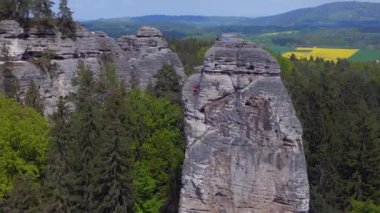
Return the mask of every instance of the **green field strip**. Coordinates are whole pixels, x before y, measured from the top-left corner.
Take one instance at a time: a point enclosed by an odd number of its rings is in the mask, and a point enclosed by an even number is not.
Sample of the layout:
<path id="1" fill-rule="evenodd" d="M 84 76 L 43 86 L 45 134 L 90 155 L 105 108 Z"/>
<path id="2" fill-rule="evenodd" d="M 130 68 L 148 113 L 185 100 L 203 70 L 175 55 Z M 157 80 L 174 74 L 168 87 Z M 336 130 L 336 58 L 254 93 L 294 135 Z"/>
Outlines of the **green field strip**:
<path id="1" fill-rule="evenodd" d="M 359 50 L 358 52 L 349 58 L 348 59 L 348 60 L 356 62 L 366 62 L 380 60 L 380 50 Z"/>
<path id="2" fill-rule="evenodd" d="M 284 53 L 289 52 L 295 51 L 295 48 L 291 47 L 283 46 L 269 46 L 266 48 L 273 52 L 277 54 L 281 54 L 280 55 Z"/>

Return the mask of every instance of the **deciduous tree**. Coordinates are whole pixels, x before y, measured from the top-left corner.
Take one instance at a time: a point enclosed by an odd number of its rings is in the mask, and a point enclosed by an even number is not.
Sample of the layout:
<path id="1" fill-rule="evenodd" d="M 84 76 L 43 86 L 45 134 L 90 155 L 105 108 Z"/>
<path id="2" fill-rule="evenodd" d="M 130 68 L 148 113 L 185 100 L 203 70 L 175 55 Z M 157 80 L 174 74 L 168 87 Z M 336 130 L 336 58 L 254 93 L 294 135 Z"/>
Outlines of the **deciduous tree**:
<path id="1" fill-rule="evenodd" d="M 20 106 L 16 102 L 1 95 L 0 96 L 0 177 L 0 197 L 1 197 L 12 189 L 14 178 L 19 175 L 27 175 L 33 179 L 36 179 L 40 177 L 41 172 L 45 165 L 46 154 L 48 147 L 48 138 L 49 126 L 45 119 L 32 108 Z"/>

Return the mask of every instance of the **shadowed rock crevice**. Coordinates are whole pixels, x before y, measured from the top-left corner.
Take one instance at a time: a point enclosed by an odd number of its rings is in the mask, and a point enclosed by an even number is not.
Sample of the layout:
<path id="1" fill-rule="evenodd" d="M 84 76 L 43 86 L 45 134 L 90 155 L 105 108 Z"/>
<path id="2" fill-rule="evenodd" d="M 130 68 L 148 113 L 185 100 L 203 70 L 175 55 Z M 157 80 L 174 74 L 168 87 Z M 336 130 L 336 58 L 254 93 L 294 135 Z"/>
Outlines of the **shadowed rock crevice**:
<path id="1" fill-rule="evenodd" d="M 186 155 L 183 171 L 180 212 L 232 212 L 236 213 L 255 212 L 307 212 L 309 208 L 309 189 L 306 168 L 306 164 L 302 146 L 302 129 L 300 123 L 295 114 L 291 101 L 279 75 L 280 69 L 278 64 L 274 58 L 254 44 L 241 41 L 237 42 L 218 42 L 207 52 L 204 66 L 201 73 L 189 77 L 183 88 L 183 98 L 185 105 L 185 128 L 187 144 Z"/>

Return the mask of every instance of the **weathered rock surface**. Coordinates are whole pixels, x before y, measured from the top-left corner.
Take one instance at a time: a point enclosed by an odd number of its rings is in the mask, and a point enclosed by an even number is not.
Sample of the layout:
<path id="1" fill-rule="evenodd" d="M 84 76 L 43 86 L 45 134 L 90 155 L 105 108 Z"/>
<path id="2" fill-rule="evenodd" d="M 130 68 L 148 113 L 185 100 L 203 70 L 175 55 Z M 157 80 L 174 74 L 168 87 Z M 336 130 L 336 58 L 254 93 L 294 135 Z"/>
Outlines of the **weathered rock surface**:
<path id="1" fill-rule="evenodd" d="M 138 31 L 137 36 L 138 37 L 155 37 L 162 38 L 163 35 L 162 34 L 158 29 L 152 27 L 146 26 L 147 27 L 143 27 Z"/>
<path id="2" fill-rule="evenodd" d="M 148 27 L 143 27 L 137 34 L 137 36 L 126 36 L 121 38 L 116 41 L 102 32 L 89 32 L 81 26 L 77 26 L 76 34 L 74 39 L 62 39 L 61 33 L 54 29 L 42 29 L 33 28 L 26 32 L 20 26 L 16 21 L 2 21 L 0 24 L 0 42 L 1 46 L 6 45 L 9 50 L 9 57 L 11 61 L 11 68 L 13 76 L 17 78 L 20 85 L 21 91 L 26 91 L 29 86 L 31 80 L 35 81 L 40 90 L 40 94 L 45 103 L 45 114 L 52 114 L 55 109 L 57 101 L 60 96 L 66 96 L 75 90 L 71 83 L 72 78 L 75 76 L 79 60 L 84 61 L 86 65 L 90 66 L 94 73 L 98 74 L 101 68 L 102 60 L 104 55 L 110 56 L 117 67 L 120 78 L 127 82 L 133 80 L 138 82 L 138 86 L 144 89 L 150 84 L 154 84 L 155 80 L 155 74 L 161 69 L 164 64 L 172 64 L 176 69 L 179 75 L 185 78 L 182 64 L 177 55 L 170 50 L 160 31 L 154 28 Z M 47 54 L 51 59 L 49 69 L 42 69 L 35 61 Z M 0 85 L 5 85 L 4 81 L 10 80 L 0 75 Z"/>
<path id="3" fill-rule="evenodd" d="M 178 75 L 182 77 L 183 81 L 186 78 L 183 66 L 177 54 L 169 50 L 167 42 L 162 37 L 162 33 L 157 29 L 150 27 L 143 27 L 138 31 L 137 36 L 131 35 L 121 37 L 116 41 L 125 52 L 127 60 L 127 66 L 125 66 L 126 71 L 124 77 L 128 81 L 132 80 L 132 77 L 139 79 L 139 84 L 141 88 L 147 88 L 150 84 L 154 84 L 154 76 L 164 64 L 169 64 L 173 65 Z"/>
<path id="4" fill-rule="evenodd" d="M 304 152 L 302 141 L 302 129 L 287 92 L 280 78 L 280 68 L 275 59 L 266 52 L 252 43 L 238 42 L 217 42 L 206 54 L 205 64 L 201 73 L 191 76 L 186 82 L 183 89 L 183 97 L 185 104 L 185 127 L 187 144 L 186 155 L 183 171 L 181 196 L 179 212 L 184 213 L 207 212 L 246 213 L 253 212 L 307 212 L 309 208 L 309 190 Z"/>

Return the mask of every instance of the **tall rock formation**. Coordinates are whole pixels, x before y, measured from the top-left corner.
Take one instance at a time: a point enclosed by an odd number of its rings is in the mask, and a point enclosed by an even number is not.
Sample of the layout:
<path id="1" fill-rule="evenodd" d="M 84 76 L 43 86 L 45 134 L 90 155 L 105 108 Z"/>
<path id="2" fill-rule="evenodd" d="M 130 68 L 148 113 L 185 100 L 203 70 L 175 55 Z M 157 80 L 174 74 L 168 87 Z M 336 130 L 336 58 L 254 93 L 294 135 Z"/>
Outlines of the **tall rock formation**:
<path id="1" fill-rule="evenodd" d="M 187 144 L 186 158 L 184 163 L 179 213 L 212 212 L 218 213 L 281 212 L 307 212 L 309 208 L 309 190 L 304 152 L 302 141 L 302 128 L 293 108 L 290 98 L 280 78 L 280 68 L 275 59 L 266 52 L 252 43 L 236 41 L 232 42 L 217 42 L 206 54 L 205 64 L 201 73 L 191 76 L 184 85 L 183 92 L 183 97 L 185 104 L 185 127 Z"/>
<path id="2" fill-rule="evenodd" d="M 57 100 L 62 96 L 66 96 L 70 93 L 76 91 L 76 88 L 71 85 L 72 79 L 76 74 L 77 65 L 80 60 L 90 67 L 95 74 L 99 73 L 105 55 L 113 61 L 117 68 L 120 78 L 128 83 L 132 80 L 137 81 L 140 88 L 144 89 L 150 84 L 155 82 L 155 74 L 161 69 L 164 64 L 170 64 L 174 66 L 181 77 L 185 79 L 183 66 L 177 55 L 170 50 L 160 31 L 154 28 L 148 27 L 144 27 L 140 29 L 136 36 L 128 36 L 120 38 L 116 41 L 102 32 L 89 32 L 80 25 L 77 26 L 76 33 L 73 39 L 62 39 L 61 33 L 56 29 L 46 29 L 30 28 L 27 33 L 16 21 L 9 20 L 0 22 L 0 47 L 6 46 L 9 52 L 10 63 L 8 65 L 11 72 L 6 74 L 0 72 L 0 90 L 7 90 L 7 85 L 11 80 L 17 79 L 23 95 L 28 88 L 31 80 L 33 80 L 39 88 L 40 94 L 45 104 L 45 114 L 52 114 L 55 110 Z M 0 65 L 4 63 L 0 61 Z"/>
<path id="3" fill-rule="evenodd" d="M 147 88 L 150 84 L 154 84 L 152 80 L 159 69 L 165 64 L 172 64 L 180 77 L 185 81 L 185 77 L 183 65 L 177 54 L 173 52 L 168 48 L 168 44 L 162 37 L 162 33 L 158 29 L 151 27 L 142 27 L 137 33 L 137 35 L 128 35 L 120 37 L 117 41 L 119 45 L 125 52 L 127 60 L 127 65 L 124 69 L 122 66 L 120 70 L 127 69 L 126 75 L 123 77 L 128 80 L 133 77 L 139 79 L 139 84 L 141 88 Z"/>

